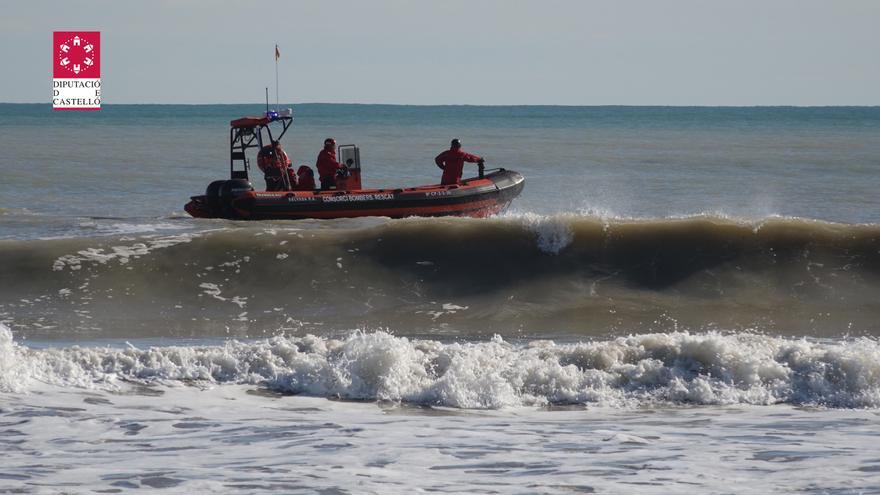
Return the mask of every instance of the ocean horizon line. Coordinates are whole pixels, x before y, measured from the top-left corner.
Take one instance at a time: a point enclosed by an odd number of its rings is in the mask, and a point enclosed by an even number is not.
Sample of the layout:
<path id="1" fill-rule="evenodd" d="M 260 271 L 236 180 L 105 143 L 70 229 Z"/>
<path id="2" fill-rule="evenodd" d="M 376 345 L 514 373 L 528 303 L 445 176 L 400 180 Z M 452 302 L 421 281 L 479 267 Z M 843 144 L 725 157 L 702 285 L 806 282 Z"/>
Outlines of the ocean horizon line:
<path id="1" fill-rule="evenodd" d="M 453 103 L 424 104 L 392 103 L 329 102 L 328 102 L 295 102 L 281 103 L 269 106 L 279 107 L 308 105 L 359 106 L 394 107 L 439 108 L 449 107 L 504 108 L 657 108 L 720 109 L 776 109 L 781 108 L 804 109 L 840 108 L 880 108 L 880 104 L 850 105 L 793 105 L 789 104 L 769 105 L 676 105 L 654 104 L 535 104 L 531 103 L 523 104 L 487 104 Z M 211 106 L 231 106 L 256 105 L 265 106 L 265 102 L 243 102 L 229 103 L 102 103 L 102 106 L 170 106 L 184 107 Z M 44 105 L 51 106 L 51 102 L 4 102 L 0 101 L 0 105 L 32 106 L 37 105 Z"/>

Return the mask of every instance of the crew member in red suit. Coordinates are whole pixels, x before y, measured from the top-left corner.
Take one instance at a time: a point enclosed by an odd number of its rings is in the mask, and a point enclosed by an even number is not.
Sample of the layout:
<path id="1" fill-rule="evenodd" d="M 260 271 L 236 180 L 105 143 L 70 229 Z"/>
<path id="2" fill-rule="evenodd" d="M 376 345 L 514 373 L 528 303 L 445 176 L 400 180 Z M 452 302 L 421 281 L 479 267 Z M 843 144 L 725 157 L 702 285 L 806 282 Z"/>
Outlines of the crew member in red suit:
<path id="1" fill-rule="evenodd" d="M 292 188 L 296 183 L 296 176 L 290 172 L 289 168 L 291 161 L 286 153 L 281 147 L 279 141 L 274 141 L 269 145 L 265 146 L 258 152 L 257 163 L 264 175 L 266 182 L 266 191 L 278 191 L 286 189 L 283 174 L 287 176 L 289 184 Z"/>
<path id="2" fill-rule="evenodd" d="M 454 184 L 459 183 L 462 175 L 464 162 L 478 163 L 482 164 L 483 160 L 480 156 L 467 153 L 461 150 L 461 145 L 460 140 L 456 138 L 451 141 L 450 149 L 443 152 L 435 158 L 436 165 L 443 170 L 441 185 Z"/>
<path id="3" fill-rule="evenodd" d="M 314 190 L 316 186 L 314 178 L 314 173 L 311 167 L 303 165 L 298 168 L 297 172 L 298 182 L 296 190 Z"/>
<path id="4" fill-rule="evenodd" d="M 332 138 L 327 138 L 324 142 L 324 148 L 319 152 L 316 163 L 316 167 L 318 172 L 322 190 L 335 188 L 336 184 L 336 178 L 337 172 L 345 168 L 337 161 L 336 154 L 336 141 Z"/>

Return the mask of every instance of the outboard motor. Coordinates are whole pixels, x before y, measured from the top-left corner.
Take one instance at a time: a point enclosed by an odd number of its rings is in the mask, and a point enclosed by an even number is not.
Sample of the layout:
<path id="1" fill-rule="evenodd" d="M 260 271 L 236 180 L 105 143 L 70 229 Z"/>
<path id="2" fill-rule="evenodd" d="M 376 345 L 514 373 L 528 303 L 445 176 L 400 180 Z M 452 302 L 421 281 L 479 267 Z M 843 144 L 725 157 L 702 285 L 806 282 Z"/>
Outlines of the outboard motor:
<path id="1" fill-rule="evenodd" d="M 242 179 L 232 179 L 225 181 L 220 190 L 221 200 L 229 200 L 240 195 L 241 193 L 253 191 L 254 189 L 252 185 L 248 180 Z"/>
<path id="2" fill-rule="evenodd" d="M 205 203 L 212 215 L 217 215 L 220 211 L 220 190 L 227 180 L 218 180 L 210 183 L 205 192 Z"/>
<path id="3" fill-rule="evenodd" d="M 252 185 L 247 179 L 232 179 L 211 182 L 206 191 L 206 202 L 211 211 L 214 215 L 226 217 L 230 212 L 233 199 L 238 198 L 241 194 L 255 190 Z"/>

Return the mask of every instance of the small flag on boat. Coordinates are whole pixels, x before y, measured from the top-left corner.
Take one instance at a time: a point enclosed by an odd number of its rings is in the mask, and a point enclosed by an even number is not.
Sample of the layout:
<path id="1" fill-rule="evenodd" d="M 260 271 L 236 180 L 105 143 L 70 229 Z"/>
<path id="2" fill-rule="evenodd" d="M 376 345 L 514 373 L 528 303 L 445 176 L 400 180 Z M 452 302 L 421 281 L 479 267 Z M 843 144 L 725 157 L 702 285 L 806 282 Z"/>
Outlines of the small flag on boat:
<path id="1" fill-rule="evenodd" d="M 275 48 L 275 60 L 277 61 L 280 57 L 280 53 L 278 45 L 276 43 Z"/>

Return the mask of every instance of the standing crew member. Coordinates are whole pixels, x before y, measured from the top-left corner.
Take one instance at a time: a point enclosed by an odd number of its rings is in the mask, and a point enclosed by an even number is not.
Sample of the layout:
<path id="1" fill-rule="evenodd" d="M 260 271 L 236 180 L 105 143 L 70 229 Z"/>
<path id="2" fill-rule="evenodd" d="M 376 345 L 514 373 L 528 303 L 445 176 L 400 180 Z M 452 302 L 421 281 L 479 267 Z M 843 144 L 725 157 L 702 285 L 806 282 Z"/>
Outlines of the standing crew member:
<path id="1" fill-rule="evenodd" d="M 459 183 L 462 175 L 464 162 L 478 163 L 482 166 L 483 158 L 479 156 L 467 153 L 461 150 L 461 145 L 460 140 L 456 138 L 451 141 L 450 149 L 441 153 L 435 158 L 435 162 L 438 167 L 443 170 L 441 185 L 455 184 Z"/>
<path id="2" fill-rule="evenodd" d="M 281 147 L 279 141 L 275 140 L 269 145 L 265 146 L 258 152 L 257 163 L 264 175 L 266 182 L 266 191 L 280 191 L 286 189 L 283 174 L 288 177 L 288 182 L 291 187 L 295 185 L 296 181 L 296 176 L 288 173 L 291 161 L 286 153 Z"/>
<path id="3" fill-rule="evenodd" d="M 339 170 L 344 170 L 344 167 L 337 161 L 336 154 L 336 141 L 332 138 L 327 138 L 324 142 L 324 148 L 319 152 L 316 163 L 316 167 L 318 172 L 322 190 L 330 189 L 336 187 L 336 175 Z"/>

